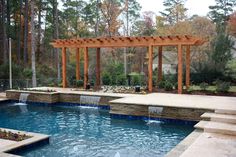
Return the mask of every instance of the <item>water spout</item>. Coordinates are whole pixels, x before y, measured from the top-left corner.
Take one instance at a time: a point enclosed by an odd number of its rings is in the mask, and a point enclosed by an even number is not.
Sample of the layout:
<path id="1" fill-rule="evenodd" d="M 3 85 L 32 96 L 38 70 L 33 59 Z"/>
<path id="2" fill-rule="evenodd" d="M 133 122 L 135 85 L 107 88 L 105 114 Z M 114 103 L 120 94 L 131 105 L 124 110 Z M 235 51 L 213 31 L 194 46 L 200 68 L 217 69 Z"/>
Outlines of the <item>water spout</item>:
<path id="1" fill-rule="evenodd" d="M 80 98 L 80 105 L 87 104 L 85 105 L 89 105 L 93 107 L 98 107 L 98 105 L 100 101 L 101 97 L 97 96 L 91 96 L 81 95 Z"/>
<path id="2" fill-rule="evenodd" d="M 148 109 L 149 118 L 148 119 L 148 124 L 157 123 L 158 124 L 161 122 L 156 120 L 151 120 L 151 114 L 161 115 L 160 114 L 162 113 L 163 109 L 163 107 L 157 107 L 149 106 Z"/>
<path id="3" fill-rule="evenodd" d="M 22 113 L 24 113 L 28 112 L 27 106 L 26 101 L 27 103 L 27 99 L 29 95 L 28 93 L 21 93 L 19 99 L 18 103 L 13 104 L 16 106 L 20 106 L 19 107 Z"/>

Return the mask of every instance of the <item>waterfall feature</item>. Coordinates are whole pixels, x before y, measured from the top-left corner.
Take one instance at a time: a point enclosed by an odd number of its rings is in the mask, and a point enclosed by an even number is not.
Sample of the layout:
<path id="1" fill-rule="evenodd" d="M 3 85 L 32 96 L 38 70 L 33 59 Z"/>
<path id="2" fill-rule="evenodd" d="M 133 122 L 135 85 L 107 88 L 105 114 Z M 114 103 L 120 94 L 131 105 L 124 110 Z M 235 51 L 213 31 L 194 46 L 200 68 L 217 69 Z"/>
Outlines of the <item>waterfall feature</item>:
<path id="1" fill-rule="evenodd" d="M 98 107 L 98 105 L 100 101 L 101 97 L 97 96 L 91 96 L 81 95 L 80 98 L 80 104 L 84 105 L 82 104 L 88 105 L 94 107 Z"/>
<path id="2" fill-rule="evenodd" d="M 20 109 L 22 113 L 24 113 L 28 112 L 27 103 L 26 105 L 27 99 L 29 95 L 28 93 L 21 93 L 19 98 L 19 102 L 14 104 L 14 106 L 19 106 Z"/>
<path id="3" fill-rule="evenodd" d="M 155 114 L 160 115 L 162 113 L 163 109 L 163 107 L 157 107 L 149 106 L 148 109 L 149 119 L 148 120 L 148 124 L 154 123 L 158 122 L 159 124 L 159 121 L 151 120 L 151 114 Z"/>
<path id="4" fill-rule="evenodd" d="M 21 93 L 19 99 L 19 103 L 24 104 L 26 104 L 27 100 L 27 99 L 29 95 L 28 93 Z"/>

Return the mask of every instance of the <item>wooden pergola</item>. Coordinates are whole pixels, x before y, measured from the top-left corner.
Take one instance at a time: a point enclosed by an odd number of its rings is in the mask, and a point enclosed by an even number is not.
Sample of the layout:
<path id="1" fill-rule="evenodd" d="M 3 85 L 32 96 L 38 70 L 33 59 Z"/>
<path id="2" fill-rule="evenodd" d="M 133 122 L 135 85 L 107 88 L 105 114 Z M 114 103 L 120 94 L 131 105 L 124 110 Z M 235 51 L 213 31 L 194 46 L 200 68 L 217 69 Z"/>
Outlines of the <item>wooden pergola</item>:
<path id="1" fill-rule="evenodd" d="M 68 39 L 58 39 L 50 44 L 55 48 L 62 48 L 62 80 L 63 88 L 67 88 L 66 75 L 66 48 L 76 48 L 76 80 L 80 80 L 80 49 L 83 49 L 84 55 L 84 89 L 88 83 L 88 52 L 89 48 L 96 48 L 96 86 L 98 87 L 101 85 L 100 80 L 100 48 L 121 47 L 148 47 L 148 91 L 151 92 L 153 91 L 152 79 L 153 75 L 153 48 L 158 46 L 158 81 L 161 81 L 162 77 L 162 50 L 164 46 L 176 46 L 178 51 L 178 93 L 181 94 L 182 92 L 182 86 L 183 63 L 182 59 L 183 55 L 183 48 L 186 47 L 186 87 L 188 88 L 190 84 L 190 50 L 191 46 L 195 46 L 202 45 L 205 41 L 201 38 L 186 35 L 182 36 L 153 36 L 131 37 L 108 37 L 90 38 Z"/>

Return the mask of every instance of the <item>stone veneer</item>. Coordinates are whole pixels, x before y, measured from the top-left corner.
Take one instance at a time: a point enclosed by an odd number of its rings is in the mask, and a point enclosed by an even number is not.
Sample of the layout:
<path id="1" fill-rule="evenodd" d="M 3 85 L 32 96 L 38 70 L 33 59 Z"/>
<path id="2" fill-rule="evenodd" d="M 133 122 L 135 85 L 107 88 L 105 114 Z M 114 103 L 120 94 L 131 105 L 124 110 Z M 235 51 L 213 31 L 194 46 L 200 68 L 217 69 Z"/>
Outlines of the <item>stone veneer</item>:
<path id="1" fill-rule="evenodd" d="M 122 115 L 141 116 L 158 118 L 162 118 L 177 119 L 183 120 L 198 121 L 202 119 L 200 117 L 203 113 L 208 112 L 213 112 L 213 110 L 203 109 L 186 108 L 170 107 L 163 107 L 163 111 L 160 113 L 149 113 L 148 108 L 148 107 L 152 105 L 129 104 L 115 103 L 110 103 L 110 101 L 120 98 L 121 97 L 108 96 L 104 95 L 104 96 L 93 94 L 95 95 L 88 94 L 88 96 L 100 96 L 101 98 L 99 104 L 99 105 L 104 106 L 110 106 L 110 112 L 111 114 Z M 6 93 L 7 98 L 11 100 L 19 100 L 20 94 L 23 93 L 31 93 L 28 97 L 28 101 L 34 102 L 47 103 L 55 103 L 59 102 L 72 103 L 79 104 L 80 102 L 80 97 L 81 95 L 85 95 L 87 94 L 74 93 L 70 93 L 48 92 L 43 92 L 27 91 L 11 90 L 7 90 Z M 156 105 L 153 107 L 162 107 Z"/>
<path id="2" fill-rule="evenodd" d="M 19 100 L 20 94 L 23 93 L 29 93 L 29 95 L 27 101 L 31 102 L 48 103 L 54 103 L 61 102 L 70 103 L 74 103 L 79 104 L 80 102 L 80 96 L 83 95 L 87 96 L 85 95 L 87 94 L 68 93 L 50 92 L 44 92 L 28 91 L 10 90 L 9 89 L 6 93 L 7 98 L 11 100 Z M 98 95 L 96 95 L 102 97 L 101 98 L 99 102 L 99 105 L 106 106 L 109 104 L 109 101 L 119 98 L 121 98 L 121 97 L 103 96 Z M 95 95 L 87 95 L 88 96 L 97 96 Z"/>
<path id="3" fill-rule="evenodd" d="M 140 116 L 150 117 L 157 118 L 161 118 L 176 119 L 194 121 L 198 121 L 202 119 L 200 117 L 203 113 L 208 112 L 213 112 L 212 110 L 202 109 L 183 108 L 171 107 L 163 107 L 163 109 L 161 113 L 149 113 L 149 108 L 148 110 L 149 105 L 145 105 L 127 104 L 121 104 L 111 103 L 110 106 L 110 113 L 113 114 L 125 115 Z M 152 106 L 155 107 L 162 107 L 160 106 Z"/>
<path id="4" fill-rule="evenodd" d="M 48 103 L 55 103 L 59 101 L 59 93 L 55 92 L 43 92 L 27 91 L 12 90 L 8 90 L 7 92 L 6 90 L 6 97 L 11 100 L 19 100 L 20 94 L 23 93 L 28 93 L 29 95 L 27 99 L 27 101 L 33 102 Z"/>

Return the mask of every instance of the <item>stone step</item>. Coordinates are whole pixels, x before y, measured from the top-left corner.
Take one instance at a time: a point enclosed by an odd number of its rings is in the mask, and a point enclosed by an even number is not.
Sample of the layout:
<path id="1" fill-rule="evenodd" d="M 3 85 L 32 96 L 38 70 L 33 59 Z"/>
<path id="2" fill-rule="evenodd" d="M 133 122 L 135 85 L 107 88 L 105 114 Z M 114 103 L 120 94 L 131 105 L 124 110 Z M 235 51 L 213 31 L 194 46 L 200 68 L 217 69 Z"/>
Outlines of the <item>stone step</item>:
<path id="1" fill-rule="evenodd" d="M 218 122 L 231 123 L 236 124 L 236 115 L 223 114 L 213 113 L 204 113 L 202 116 L 201 114 L 201 118 L 208 119 L 210 119 L 212 121 Z"/>
<path id="2" fill-rule="evenodd" d="M 222 109 L 217 109 L 216 108 L 215 113 L 220 114 L 225 114 L 236 115 L 236 110 L 232 110 Z"/>
<path id="3" fill-rule="evenodd" d="M 236 125 L 234 124 L 218 122 L 208 121 L 201 121 L 194 126 L 194 127 L 198 129 L 204 129 L 204 132 L 215 133 L 230 135 L 236 135 Z"/>
<path id="4" fill-rule="evenodd" d="M 203 121 L 203 120 L 199 122 L 194 126 L 196 129 L 200 129 L 203 130 L 205 125 L 210 121 Z"/>

